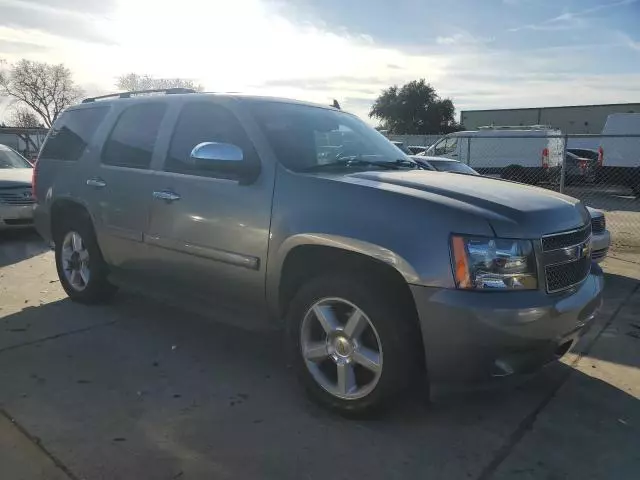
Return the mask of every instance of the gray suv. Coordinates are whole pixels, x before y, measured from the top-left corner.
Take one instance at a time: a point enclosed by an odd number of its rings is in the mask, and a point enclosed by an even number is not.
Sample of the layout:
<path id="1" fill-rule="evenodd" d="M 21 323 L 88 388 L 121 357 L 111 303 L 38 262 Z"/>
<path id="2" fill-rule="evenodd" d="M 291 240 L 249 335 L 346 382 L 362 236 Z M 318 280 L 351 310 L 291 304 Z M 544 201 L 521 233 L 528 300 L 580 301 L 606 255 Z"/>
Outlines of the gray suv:
<path id="1" fill-rule="evenodd" d="M 42 236 L 55 244 L 55 260 L 62 285 L 72 300 L 89 304 L 111 300 L 118 286 L 135 289 L 210 315 L 216 319 L 251 328 L 282 328 L 287 337 L 293 364 L 312 398 L 343 413 L 361 414 L 379 409 L 420 386 L 454 386 L 532 372 L 563 355 L 589 325 L 601 303 L 603 272 L 590 260 L 590 215 L 578 200 L 540 189 L 501 180 L 421 170 L 387 139 L 354 116 L 334 108 L 286 100 L 234 95 L 202 94 L 171 90 L 152 94 L 124 94 L 88 99 L 60 114 L 40 154 L 34 177 L 35 223 Z"/>

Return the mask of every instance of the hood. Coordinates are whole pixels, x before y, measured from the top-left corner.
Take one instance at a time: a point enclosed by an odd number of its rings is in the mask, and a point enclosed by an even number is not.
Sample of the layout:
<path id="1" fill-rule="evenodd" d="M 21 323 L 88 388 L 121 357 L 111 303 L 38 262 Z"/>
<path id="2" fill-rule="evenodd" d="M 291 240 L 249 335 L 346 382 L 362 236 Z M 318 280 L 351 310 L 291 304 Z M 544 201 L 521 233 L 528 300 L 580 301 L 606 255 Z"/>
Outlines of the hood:
<path id="1" fill-rule="evenodd" d="M 419 170 L 402 171 L 366 172 L 345 175 L 339 178 L 343 181 L 368 185 L 434 201 L 484 217 L 491 225 L 497 236 L 508 238 L 538 238 L 543 235 L 581 227 L 589 222 L 589 214 L 579 200 L 553 191 L 512 182 L 486 177 L 455 175 L 449 173 Z M 460 233 L 465 233 L 463 229 L 456 226 Z"/>
<path id="2" fill-rule="evenodd" d="M 31 183 L 33 170 L 32 168 L 10 168 L 8 169 L 0 168 L 0 188 L 27 186 L 31 187 Z"/>

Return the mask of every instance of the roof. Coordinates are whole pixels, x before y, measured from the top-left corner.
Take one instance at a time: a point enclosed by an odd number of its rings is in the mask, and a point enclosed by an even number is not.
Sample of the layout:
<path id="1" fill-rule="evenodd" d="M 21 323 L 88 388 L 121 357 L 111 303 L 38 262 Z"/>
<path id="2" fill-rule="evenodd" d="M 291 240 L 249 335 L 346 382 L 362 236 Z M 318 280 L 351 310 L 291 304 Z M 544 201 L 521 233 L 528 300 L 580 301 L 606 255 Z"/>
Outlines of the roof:
<path id="1" fill-rule="evenodd" d="M 640 107 L 640 102 L 630 102 L 628 103 L 598 104 L 576 105 L 553 106 L 541 107 L 525 107 L 521 108 L 517 107 L 512 108 L 508 108 L 468 110 L 462 110 L 461 114 L 467 113 L 500 111 L 543 110 L 556 109 L 579 108 L 606 107 L 623 107 L 636 106 Z"/>
<path id="2" fill-rule="evenodd" d="M 159 98 L 169 101 L 177 98 L 211 96 L 230 98 L 245 101 L 264 101 L 303 105 L 322 108 L 331 110 L 340 111 L 331 105 L 327 105 L 279 97 L 273 97 L 243 94 L 236 92 L 231 93 L 215 92 L 198 92 L 188 89 L 163 89 L 161 90 L 147 90 L 132 92 L 123 92 L 100 96 L 84 99 L 80 104 L 70 107 L 70 109 L 85 108 L 105 103 L 119 102 L 134 102 L 142 99 Z"/>

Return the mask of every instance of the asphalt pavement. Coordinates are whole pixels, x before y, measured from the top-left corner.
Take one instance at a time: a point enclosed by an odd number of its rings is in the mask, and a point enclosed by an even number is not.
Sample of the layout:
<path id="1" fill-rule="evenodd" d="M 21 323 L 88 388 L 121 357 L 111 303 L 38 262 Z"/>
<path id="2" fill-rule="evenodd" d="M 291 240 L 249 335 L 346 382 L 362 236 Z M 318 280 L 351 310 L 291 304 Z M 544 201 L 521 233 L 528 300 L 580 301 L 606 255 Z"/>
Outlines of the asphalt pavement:
<path id="1" fill-rule="evenodd" d="M 29 479 L 387 479 L 539 479 L 640 478 L 640 263 L 625 258 L 606 261 L 605 305 L 594 326 L 573 353 L 521 386 L 447 397 L 430 406 L 418 399 L 400 406 L 386 417 L 369 421 L 347 420 L 316 407 L 305 398 L 287 366 L 279 334 L 242 331 L 132 294 L 120 293 L 112 305 L 91 307 L 74 304 L 65 297 L 55 274 L 52 252 L 33 234 L 0 235 L 0 479 Z"/>

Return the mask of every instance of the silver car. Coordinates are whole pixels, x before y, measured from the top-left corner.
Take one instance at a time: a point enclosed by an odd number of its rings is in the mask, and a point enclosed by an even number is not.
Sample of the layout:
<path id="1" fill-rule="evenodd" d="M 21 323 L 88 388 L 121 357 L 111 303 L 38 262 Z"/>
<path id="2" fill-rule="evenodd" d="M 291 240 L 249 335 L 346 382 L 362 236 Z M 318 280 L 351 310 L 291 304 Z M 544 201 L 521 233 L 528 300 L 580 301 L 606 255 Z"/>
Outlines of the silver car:
<path id="1" fill-rule="evenodd" d="M 609 231 L 606 227 L 605 213 L 600 210 L 590 207 L 586 207 L 591 217 L 592 233 L 592 260 L 598 263 L 602 262 L 607 256 L 611 241 L 611 236 Z"/>
<path id="2" fill-rule="evenodd" d="M 33 211 L 35 202 L 32 193 L 32 165 L 18 153 L 9 147 L 0 144 L 0 230 L 16 229 L 33 227 Z"/>
<path id="3" fill-rule="evenodd" d="M 536 371 L 566 353 L 590 324 L 602 302 L 603 274 L 591 260 L 591 218 L 581 201 L 556 193 L 495 179 L 422 170 L 378 132 L 354 116 L 333 108 L 288 100 L 232 95 L 201 94 L 171 89 L 164 95 L 123 94 L 90 99 L 61 113 L 45 143 L 35 170 L 37 231 L 55 244 L 55 260 L 62 286 L 74 302 L 93 303 L 108 301 L 119 287 L 133 288 L 210 315 L 215 319 L 253 328 L 282 328 L 293 366 L 313 399 L 342 413 L 365 414 L 382 408 L 419 387 L 469 384 Z"/>

